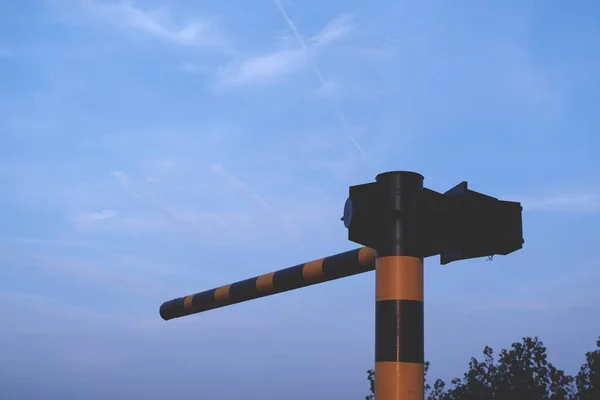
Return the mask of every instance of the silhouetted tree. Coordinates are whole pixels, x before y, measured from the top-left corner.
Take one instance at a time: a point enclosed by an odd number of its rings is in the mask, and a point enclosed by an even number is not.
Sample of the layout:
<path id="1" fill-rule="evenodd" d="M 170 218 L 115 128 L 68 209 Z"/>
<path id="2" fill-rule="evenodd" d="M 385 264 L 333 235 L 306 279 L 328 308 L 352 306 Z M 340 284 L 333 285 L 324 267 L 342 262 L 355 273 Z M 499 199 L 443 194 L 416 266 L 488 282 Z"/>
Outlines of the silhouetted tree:
<path id="1" fill-rule="evenodd" d="M 453 387 L 447 388 L 445 382 L 439 379 L 431 386 L 424 380 L 426 400 L 600 400 L 600 337 L 595 351 L 586 353 L 586 362 L 581 368 L 576 378 L 566 375 L 563 371 L 558 369 L 547 360 L 546 348 L 538 338 L 525 337 L 521 342 L 513 343 L 510 350 L 502 350 L 495 362 L 493 349 L 486 346 L 483 351 L 483 360 L 471 358 L 468 370 L 462 378 L 457 378 L 451 381 Z M 368 370 L 371 393 L 365 400 L 374 400 L 374 390 L 375 378 L 373 370 Z M 429 368 L 429 363 L 425 363 L 426 374 Z"/>
<path id="2" fill-rule="evenodd" d="M 375 373 L 373 369 L 369 369 L 367 372 L 368 375 L 367 378 L 369 380 L 370 388 L 370 394 L 364 398 L 366 399 L 364 400 L 374 400 L 375 384 Z"/>
<path id="3" fill-rule="evenodd" d="M 443 400 L 479 400 L 483 399 L 498 400 L 567 400 L 571 399 L 573 378 L 565 374 L 547 361 L 546 349 L 541 341 L 537 338 L 524 338 L 522 343 L 513 343 L 510 350 L 502 350 L 499 355 L 498 362 L 494 362 L 493 351 L 489 346 L 483 350 L 484 358 L 481 362 L 473 357 L 469 364 L 469 370 L 462 379 L 453 381 L 455 386 L 444 395 Z"/>
<path id="4" fill-rule="evenodd" d="M 577 400 L 596 400 L 600 399 L 600 339 L 599 337 L 596 343 L 597 347 L 595 351 L 586 353 L 586 363 L 581 366 L 580 370 L 575 379 L 577 393 L 574 398 Z"/>

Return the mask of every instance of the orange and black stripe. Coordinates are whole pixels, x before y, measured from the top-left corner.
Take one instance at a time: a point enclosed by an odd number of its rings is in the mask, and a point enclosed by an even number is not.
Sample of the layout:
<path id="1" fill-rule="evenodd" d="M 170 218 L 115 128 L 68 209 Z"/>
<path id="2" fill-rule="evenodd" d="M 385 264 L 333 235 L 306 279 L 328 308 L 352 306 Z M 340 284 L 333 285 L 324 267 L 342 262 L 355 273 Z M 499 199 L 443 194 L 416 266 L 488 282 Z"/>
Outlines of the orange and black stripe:
<path id="1" fill-rule="evenodd" d="M 418 222 L 418 200 L 419 192 L 422 188 L 422 176 L 410 173 L 394 173 L 377 176 L 377 181 L 387 186 L 389 195 L 382 204 L 386 210 L 383 241 L 377 249 L 376 264 L 376 317 L 375 340 L 375 399 L 380 400 L 424 400 L 424 319 L 423 300 L 424 296 L 423 273 L 423 255 L 419 241 Z"/>
<path id="2" fill-rule="evenodd" d="M 375 250 L 365 247 L 357 249 L 316 260 L 234 283 L 184 297 L 171 300 L 162 304 L 160 308 L 160 315 L 164 320 L 168 320 L 258 298 L 299 288 L 323 282 L 341 278 L 365 272 L 375 269 Z"/>

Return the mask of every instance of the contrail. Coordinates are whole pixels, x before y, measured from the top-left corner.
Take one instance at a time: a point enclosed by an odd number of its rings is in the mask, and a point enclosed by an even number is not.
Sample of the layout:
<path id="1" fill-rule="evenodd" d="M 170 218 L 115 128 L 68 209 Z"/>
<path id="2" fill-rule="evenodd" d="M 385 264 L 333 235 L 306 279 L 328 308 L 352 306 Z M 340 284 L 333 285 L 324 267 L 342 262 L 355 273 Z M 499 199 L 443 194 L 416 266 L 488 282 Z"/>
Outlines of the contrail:
<path id="1" fill-rule="evenodd" d="M 130 176 L 124 172 L 117 170 L 111 171 L 111 175 L 116 179 L 123 190 L 132 197 L 154 207 L 168 218 L 172 222 L 174 226 L 187 234 L 191 232 L 195 233 L 202 232 L 194 223 L 179 215 L 167 204 L 165 204 L 156 197 L 151 194 L 139 192 L 132 183 Z"/>
<path id="2" fill-rule="evenodd" d="M 235 187 L 240 190 L 253 199 L 258 206 L 269 212 L 273 212 L 274 210 L 272 206 L 268 202 L 258 195 L 252 191 L 250 189 L 246 183 L 242 181 L 231 173 L 223 165 L 215 164 L 211 166 L 211 170 L 214 172 L 219 174 L 230 182 Z"/>
<path id="3" fill-rule="evenodd" d="M 285 216 L 280 213 L 268 202 L 250 189 L 247 184 L 235 176 L 226 168 L 220 164 L 211 165 L 211 170 L 226 179 L 236 188 L 251 198 L 252 198 L 255 204 L 272 215 L 276 219 L 282 223 L 288 234 L 292 235 L 296 235 L 296 229 Z"/>
<path id="4" fill-rule="evenodd" d="M 360 153 L 364 160 L 370 167 L 374 169 L 372 162 L 354 136 L 350 131 L 350 127 L 340 106 L 336 100 L 331 96 L 327 96 L 332 105 L 338 119 L 343 126 L 349 138 Z M 308 51 L 308 47 L 291 19 L 290 19 L 284 6 L 282 0 L 273 0 L 285 21 L 303 50 Z M 327 83 L 321 71 L 316 64 L 312 61 L 311 65 L 320 82 L 323 87 L 326 87 Z"/>

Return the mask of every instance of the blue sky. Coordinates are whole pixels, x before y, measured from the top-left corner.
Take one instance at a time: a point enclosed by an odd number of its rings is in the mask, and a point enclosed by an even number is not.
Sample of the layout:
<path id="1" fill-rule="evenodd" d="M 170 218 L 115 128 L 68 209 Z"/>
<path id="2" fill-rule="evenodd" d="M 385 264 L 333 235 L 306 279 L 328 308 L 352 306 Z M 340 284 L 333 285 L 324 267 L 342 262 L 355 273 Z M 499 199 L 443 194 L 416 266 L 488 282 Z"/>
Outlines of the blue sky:
<path id="1" fill-rule="evenodd" d="M 431 375 L 448 379 L 463 374 L 470 358 L 488 345 L 500 349 L 527 335 L 537 335 L 548 345 L 551 361 L 573 374 L 600 334 L 600 265 L 596 252 L 600 235 L 600 164 L 597 160 L 600 94 L 599 7 L 594 2 L 524 1 L 331 1 L 181 1 L 20 0 L 0 2 L 0 331 L 0 385 L 7 399 L 170 399 L 175 397 L 293 399 L 312 397 L 361 398 L 368 390 L 365 371 L 374 365 L 374 273 L 369 273 L 168 322 L 161 321 L 157 307 L 166 300 L 354 248 L 340 220 L 349 185 L 371 182 L 379 171 L 412 170 L 425 175 L 425 186 L 441 192 L 466 179 L 473 190 L 523 203 L 525 247 L 513 255 L 440 266 L 437 256 L 426 261 L 426 357 L 432 364 Z"/>

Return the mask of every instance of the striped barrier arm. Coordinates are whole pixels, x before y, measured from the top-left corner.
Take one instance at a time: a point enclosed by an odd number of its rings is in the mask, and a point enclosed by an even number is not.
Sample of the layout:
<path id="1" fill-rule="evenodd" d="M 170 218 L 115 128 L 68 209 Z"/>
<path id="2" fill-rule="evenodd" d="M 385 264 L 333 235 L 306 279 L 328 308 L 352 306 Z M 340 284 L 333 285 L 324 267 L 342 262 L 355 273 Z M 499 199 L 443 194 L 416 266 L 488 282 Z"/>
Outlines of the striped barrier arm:
<path id="1" fill-rule="evenodd" d="M 291 267 L 233 283 L 209 290 L 168 301 L 162 304 L 160 308 L 160 315 L 164 320 L 168 320 L 202 312 L 262 297 L 300 288 L 374 270 L 375 268 L 376 250 L 366 247 L 352 250 Z"/>

